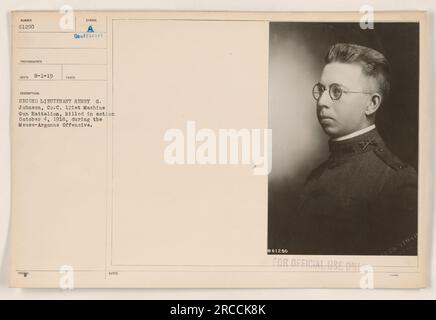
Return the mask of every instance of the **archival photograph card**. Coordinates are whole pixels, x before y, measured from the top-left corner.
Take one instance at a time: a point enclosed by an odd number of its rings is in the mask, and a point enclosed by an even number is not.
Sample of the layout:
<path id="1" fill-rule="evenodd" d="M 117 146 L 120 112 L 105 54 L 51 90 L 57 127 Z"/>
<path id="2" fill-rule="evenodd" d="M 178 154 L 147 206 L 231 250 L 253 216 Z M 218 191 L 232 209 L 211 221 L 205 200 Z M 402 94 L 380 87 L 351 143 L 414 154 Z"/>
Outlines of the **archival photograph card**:
<path id="1" fill-rule="evenodd" d="M 217 12 L 65 11 L 15 11 L 11 13 L 12 89 L 11 113 L 12 187 L 10 287 L 25 288 L 421 288 L 427 286 L 428 156 L 427 101 L 428 83 L 427 21 L 425 12 Z"/>

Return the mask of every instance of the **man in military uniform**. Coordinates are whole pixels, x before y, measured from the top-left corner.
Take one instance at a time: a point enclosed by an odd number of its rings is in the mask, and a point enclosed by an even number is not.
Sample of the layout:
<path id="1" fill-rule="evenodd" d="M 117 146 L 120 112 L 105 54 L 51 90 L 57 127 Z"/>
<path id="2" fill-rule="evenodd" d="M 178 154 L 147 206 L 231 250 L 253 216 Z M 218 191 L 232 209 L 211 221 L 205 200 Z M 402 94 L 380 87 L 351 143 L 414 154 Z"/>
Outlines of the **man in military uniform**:
<path id="1" fill-rule="evenodd" d="M 310 174 L 305 184 L 298 207 L 298 216 L 294 222 L 295 230 L 291 233 L 292 253 L 299 254 L 354 255 L 417 255 L 417 175 L 415 170 L 401 161 L 386 147 L 375 126 L 375 114 L 389 91 L 389 69 L 388 62 L 382 54 L 370 48 L 351 44 L 336 44 L 331 47 L 325 59 L 326 64 L 323 70 L 320 81 L 313 87 L 313 95 L 316 101 L 318 120 L 323 130 L 330 138 L 329 143 L 330 157 Z"/>

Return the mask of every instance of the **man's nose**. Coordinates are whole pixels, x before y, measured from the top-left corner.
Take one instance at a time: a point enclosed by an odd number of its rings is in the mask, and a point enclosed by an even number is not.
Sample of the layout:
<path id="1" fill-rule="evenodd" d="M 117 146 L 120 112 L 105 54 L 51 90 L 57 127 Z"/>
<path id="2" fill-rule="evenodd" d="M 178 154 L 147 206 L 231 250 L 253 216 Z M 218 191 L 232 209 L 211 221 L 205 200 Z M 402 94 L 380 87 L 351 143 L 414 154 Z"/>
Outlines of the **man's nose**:
<path id="1" fill-rule="evenodd" d="M 320 97 L 317 102 L 317 106 L 320 107 L 325 107 L 329 108 L 331 106 L 332 100 L 330 97 L 328 90 L 324 90 L 321 94 Z"/>

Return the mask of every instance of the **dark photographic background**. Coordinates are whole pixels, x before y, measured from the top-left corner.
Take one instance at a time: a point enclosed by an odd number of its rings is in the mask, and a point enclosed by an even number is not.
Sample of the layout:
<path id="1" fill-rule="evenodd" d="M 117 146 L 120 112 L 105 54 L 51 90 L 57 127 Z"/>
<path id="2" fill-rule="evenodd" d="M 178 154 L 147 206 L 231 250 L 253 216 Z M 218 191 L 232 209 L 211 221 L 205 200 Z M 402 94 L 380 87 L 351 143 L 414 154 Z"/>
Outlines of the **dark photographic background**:
<path id="1" fill-rule="evenodd" d="M 377 50 L 384 54 L 391 66 L 391 93 L 377 112 L 376 125 L 387 146 L 399 158 L 417 169 L 418 156 L 419 56 L 419 23 L 374 23 L 374 29 L 361 29 L 358 23 L 270 23 L 269 90 L 269 125 L 273 132 L 273 153 L 272 170 L 269 176 L 268 189 L 268 248 L 273 249 L 287 248 L 286 233 L 292 223 L 296 199 L 307 176 L 312 170 L 328 157 L 328 138 L 323 132 L 316 119 L 316 105 L 311 93 L 313 85 L 319 80 L 324 63 L 324 57 L 330 45 L 340 42 L 363 45 Z"/>

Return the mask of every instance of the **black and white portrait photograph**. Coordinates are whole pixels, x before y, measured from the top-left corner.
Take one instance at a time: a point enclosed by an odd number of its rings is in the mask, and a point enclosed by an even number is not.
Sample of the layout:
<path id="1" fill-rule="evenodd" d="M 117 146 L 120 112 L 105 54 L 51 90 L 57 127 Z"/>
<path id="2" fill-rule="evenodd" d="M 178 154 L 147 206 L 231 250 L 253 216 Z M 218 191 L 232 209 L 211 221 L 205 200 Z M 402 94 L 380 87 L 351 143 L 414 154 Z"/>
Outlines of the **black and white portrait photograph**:
<path id="1" fill-rule="evenodd" d="M 272 169 L 268 181 L 268 248 L 270 254 L 328 255 L 417 256 L 418 210 L 419 82 L 419 24 L 402 22 L 375 23 L 372 28 L 363 28 L 357 23 L 272 22 L 270 26 L 269 61 L 269 127 L 273 130 Z"/>

